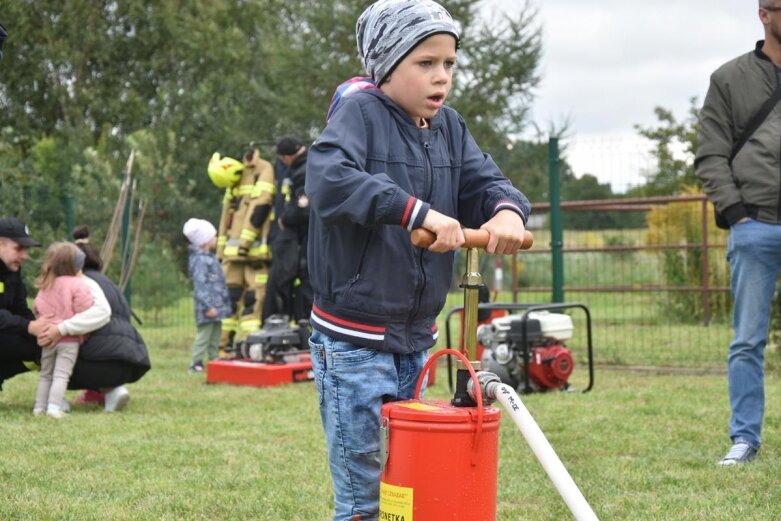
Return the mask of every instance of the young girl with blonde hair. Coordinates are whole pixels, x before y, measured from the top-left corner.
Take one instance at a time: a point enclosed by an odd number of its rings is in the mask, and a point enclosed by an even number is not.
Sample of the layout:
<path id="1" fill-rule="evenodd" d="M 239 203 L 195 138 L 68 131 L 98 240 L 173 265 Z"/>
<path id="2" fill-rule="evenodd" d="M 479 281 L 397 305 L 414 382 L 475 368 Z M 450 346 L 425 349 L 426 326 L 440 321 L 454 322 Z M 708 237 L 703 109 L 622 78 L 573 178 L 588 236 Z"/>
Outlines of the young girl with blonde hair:
<path id="1" fill-rule="evenodd" d="M 37 316 L 52 316 L 54 323 L 60 323 L 93 306 L 94 299 L 86 280 L 81 271 L 84 264 L 85 254 L 73 244 L 65 242 L 58 242 L 52 244 L 47 250 L 40 274 L 36 281 L 36 286 L 39 290 L 34 303 L 34 309 Z M 42 348 L 40 374 L 33 413 L 37 415 L 46 414 L 51 417 L 59 419 L 65 415 L 62 405 L 66 389 L 77 358 L 79 345 L 83 342 L 84 336 L 62 336 L 55 346 Z"/>

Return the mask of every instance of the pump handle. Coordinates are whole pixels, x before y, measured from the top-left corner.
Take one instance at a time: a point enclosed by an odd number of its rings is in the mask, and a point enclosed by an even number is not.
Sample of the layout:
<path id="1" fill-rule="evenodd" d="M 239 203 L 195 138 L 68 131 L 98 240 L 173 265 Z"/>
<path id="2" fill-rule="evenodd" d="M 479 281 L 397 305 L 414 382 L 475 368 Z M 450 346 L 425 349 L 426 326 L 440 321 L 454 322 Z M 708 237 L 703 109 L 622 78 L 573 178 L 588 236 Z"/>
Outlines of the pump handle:
<path id="1" fill-rule="evenodd" d="M 462 247 L 467 248 L 485 248 L 489 241 L 490 236 L 488 231 L 480 229 L 467 229 L 463 229 L 465 238 L 465 242 Z M 423 228 L 417 228 L 411 232 L 411 240 L 414 245 L 421 248 L 428 248 L 436 239 L 436 235 L 427 229 Z M 524 239 L 520 249 L 524 250 L 530 248 L 533 244 L 533 234 L 526 229 L 524 235 Z"/>

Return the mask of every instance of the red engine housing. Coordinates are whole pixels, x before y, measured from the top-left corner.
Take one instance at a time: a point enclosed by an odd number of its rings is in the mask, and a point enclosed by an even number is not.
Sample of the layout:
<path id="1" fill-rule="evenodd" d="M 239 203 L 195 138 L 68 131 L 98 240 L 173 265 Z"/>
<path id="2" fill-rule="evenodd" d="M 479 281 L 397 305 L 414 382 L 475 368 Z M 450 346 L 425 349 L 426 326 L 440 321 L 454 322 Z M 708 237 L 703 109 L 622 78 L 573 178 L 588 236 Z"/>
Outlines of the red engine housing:
<path id="1" fill-rule="evenodd" d="M 570 351 L 562 345 L 549 345 L 549 346 L 532 347 L 532 357 L 528 364 L 529 378 L 535 385 L 542 389 L 557 389 L 563 387 L 566 383 L 574 368 L 574 361 Z"/>

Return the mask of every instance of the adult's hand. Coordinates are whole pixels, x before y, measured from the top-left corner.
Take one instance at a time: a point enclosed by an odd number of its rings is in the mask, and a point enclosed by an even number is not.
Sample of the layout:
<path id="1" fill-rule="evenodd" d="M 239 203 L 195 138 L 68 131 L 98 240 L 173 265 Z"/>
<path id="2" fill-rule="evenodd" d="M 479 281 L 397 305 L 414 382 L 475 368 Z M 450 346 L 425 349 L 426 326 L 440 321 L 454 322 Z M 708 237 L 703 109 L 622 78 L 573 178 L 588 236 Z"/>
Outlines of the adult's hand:
<path id="1" fill-rule="evenodd" d="M 43 331 L 46 326 L 50 324 L 54 316 L 50 314 L 36 319 L 29 322 L 28 327 L 28 333 L 33 336 L 37 336 Z"/>
<path id="2" fill-rule="evenodd" d="M 48 348 L 55 347 L 62 337 L 62 336 L 57 325 L 50 323 L 44 327 L 43 331 L 37 336 L 38 340 L 38 345 L 42 347 Z"/>

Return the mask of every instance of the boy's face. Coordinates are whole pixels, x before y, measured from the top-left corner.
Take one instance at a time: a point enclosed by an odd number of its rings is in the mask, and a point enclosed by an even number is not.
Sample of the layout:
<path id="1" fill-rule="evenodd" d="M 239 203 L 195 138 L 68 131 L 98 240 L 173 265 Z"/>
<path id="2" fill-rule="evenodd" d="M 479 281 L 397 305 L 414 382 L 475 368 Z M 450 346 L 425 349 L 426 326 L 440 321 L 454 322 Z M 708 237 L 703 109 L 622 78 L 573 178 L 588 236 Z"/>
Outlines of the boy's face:
<path id="1" fill-rule="evenodd" d="M 453 68 L 456 61 L 455 38 L 448 34 L 436 34 L 424 40 L 408 55 L 400 62 L 380 88 L 390 98 L 394 101 L 420 126 L 420 119 L 431 119 L 444 104 L 451 88 Z"/>

